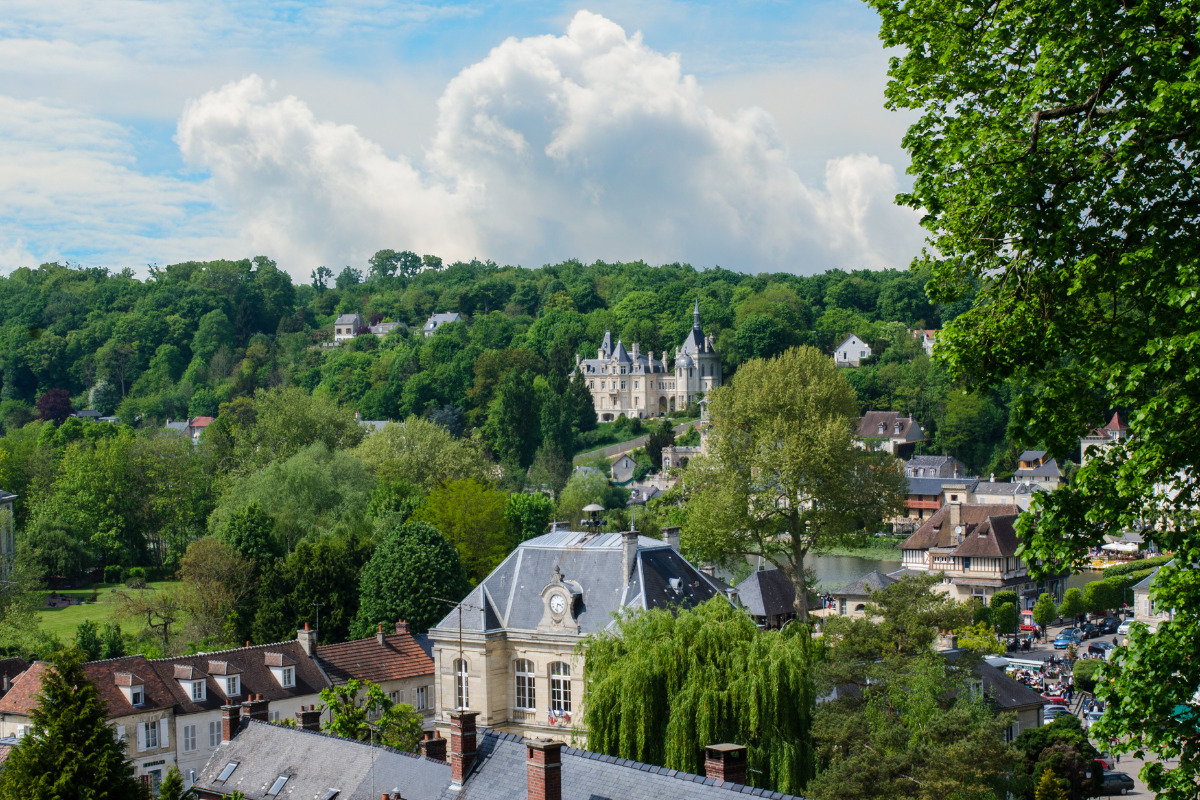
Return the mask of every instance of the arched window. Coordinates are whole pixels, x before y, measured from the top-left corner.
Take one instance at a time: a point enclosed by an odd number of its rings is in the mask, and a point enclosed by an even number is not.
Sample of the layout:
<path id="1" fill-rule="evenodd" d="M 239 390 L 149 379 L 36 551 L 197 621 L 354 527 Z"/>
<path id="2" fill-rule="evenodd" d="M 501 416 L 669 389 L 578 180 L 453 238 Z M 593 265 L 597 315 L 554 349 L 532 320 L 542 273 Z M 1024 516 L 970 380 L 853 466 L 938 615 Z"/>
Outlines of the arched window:
<path id="1" fill-rule="evenodd" d="M 469 692 L 467 668 L 467 662 L 462 659 L 456 659 L 454 663 L 455 671 L 455 699 L 456 703 L 455 708 L 458 710 L 466 710 L 469 706 Z"/>
<path id="2" fill-rule="evenodd" d="M 516 707 L 522 709 L 532 709 L 536 708 L 534 665 L 531 661 L 524 659 L 519 659 L 515 661 L 516 681 Z"/>
<path id="3" fill-rule="evenodd" d="M 865 604 L 858 604 L 854 607 L 856 612 L 861 612 L 865 610 Z"/>
<path id="4" fill-rule="evenodd" d="M 562 711 L 570 714 L 571 705 L 570 666 L 562 662 L 555 662 L 550 665 L 551 707 L 551 711 Z"/>

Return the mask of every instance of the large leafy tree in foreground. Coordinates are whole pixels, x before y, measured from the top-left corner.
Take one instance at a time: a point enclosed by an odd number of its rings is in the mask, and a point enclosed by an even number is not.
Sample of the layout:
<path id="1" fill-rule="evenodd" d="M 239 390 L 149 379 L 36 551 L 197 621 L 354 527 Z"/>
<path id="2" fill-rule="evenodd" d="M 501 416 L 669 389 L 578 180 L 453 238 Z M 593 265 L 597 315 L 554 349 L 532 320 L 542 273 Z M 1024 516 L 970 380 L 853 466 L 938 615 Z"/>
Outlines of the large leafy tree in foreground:
<path id="1" fill-rule="evenodd" d="M 1135 522 L 1156 525 L 1155 538 L 1187 565 L 1200 559 L 1200 530 L 1194 510 L 1200 502 L 1200 476 L 1193 469 L 1200 446 L 1200 374 L 1195 361 L 1200 338 L 1200 170 L 1200 4 L 1193 0 L 1037 0 L 1025 3 L 868 0 L 882 17 L 882 40 L 904 53 L 891 61 L 887 103 L 893 108 L 919 109 L 922 115 L 904 138 L 917 180 L 902 202 L 927 211 L 923 223 L 930 233 L 931 298 L 944 303 L 974 292 L 974 306 L 946 327 L 938 350 L 955 375 L 977 390 L 1011 380 L 1023 389 L 1009 425 L 1029 444 L 1042 441 L 1057 455 L 1069 455 L 1081 435 L 1117 410 L 1128 412 L 1129 439 L 1087 462 L 1067 489 L 1039 496 L 1022 526 L 1025 559 L 1049 572 L 1082 563 L 1088 548 Z M 1163 569 L 1156 585 L 1157 603 L 1178 613 L 1153 636 L 1135 636 L 1120 661 L 1137 666 L 1100 685 L 1113 701 L 1101 735 L 1122 737 L 1128 747 L 1180 759 L 1175 770 L 1153 763 L 1142 771 L 1150 789 L 1167 798 L 1193 797 L 1200 761 L 1192 701 L 1200 676 L 1200 577 L 1194 569 Z"/>
<path id="2" fill-rule="evenodd" d="M 831 357 L 812 347 L 797 347 L 771 359 L 749 361 L 740 368 L 731 383 L 714 391 L 710 399 L 709 457 L 692 460 L 686 482 L 691 495 L 682 537 L 685 549 L 702 560 L 722 563 L 751 555 L 761 556 L 786 573 L 796 589 L 797 614 L 807 619 L 805 560 L 810 551 L 831 546 L 902 509 L 906 481 L 891 454 L 864 449 L 856 443 L 857 406 L 854 391 Z"/>
<path id="3" fill-rule="evenodd" d="M 106 706 L 94 684 L 89 680 L 82 667 L 83 654 L 75 647 L 55 654 L 52 668 L 46 672 L 38 702 L 31 716 L 32 732 L 23 737 L 10 753 L 0 776 L 0 798 L 7 800 L 89 800 L 101 798 L 139 800 L 147 796 L 134 778 L 132 765 L 125 760 L 125 743 L 116 739 L 106 721 Z"/>
<path id="4" fill-rule="evenodd" d="M 748 783 L 786 793 L 797 793 L 813 775 L 813 754 L 809 732 L 815 701 L 811 671 L 812 645 L 808 628 L 797 624 L 784 631 L 759 631 L 749 617 L 720 597 L 694 609 L 629 612 L 615 621 L 613 629 L 591 636 L 584 651 L 586 684 L 585 721 L 591 750 L 693 773 L 703 772 L 703 749 L 710 744 L 730 742 L 747 746 Z"/>

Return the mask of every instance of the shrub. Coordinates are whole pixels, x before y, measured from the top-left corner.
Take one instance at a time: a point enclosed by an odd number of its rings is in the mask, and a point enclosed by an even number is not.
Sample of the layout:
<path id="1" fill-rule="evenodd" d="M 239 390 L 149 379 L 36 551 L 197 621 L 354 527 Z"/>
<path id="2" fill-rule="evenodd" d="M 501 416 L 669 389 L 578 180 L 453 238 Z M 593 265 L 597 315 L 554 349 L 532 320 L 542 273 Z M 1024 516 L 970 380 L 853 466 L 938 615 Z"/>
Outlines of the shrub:
<path id="1" fill-rule="evenodd" d="M 1094 694 L 1096 683 L 1096 672 L 1105 662 L 1099 659 L 1086 659 L 1075 662 L 1072 673 L 1076 685 L 1080 690 Z"/>
<path id="2" fill-rule="evenodd" d="M 1161 555 L 1149 558 L 1116 565 L 1105 569 L 1102 574 L 1105 579 L 1142 571 L 1163 565 L 1169 562 L 1173 557 L 1168 555 Z"/>
<path id="3" fill-rule="evenodd" d="M 146 572 L 144 567 L 131 567 L 127 576 L 129 580 L 139 580 L 144 582 L 146 578 Z"/>
<path id="4" fill-rule="evenodd" d="M 119 565 L 109 565 L 104 568 L 104 582 L 113 584 L 122 582 L 123 574 L 123 567 Z"/>

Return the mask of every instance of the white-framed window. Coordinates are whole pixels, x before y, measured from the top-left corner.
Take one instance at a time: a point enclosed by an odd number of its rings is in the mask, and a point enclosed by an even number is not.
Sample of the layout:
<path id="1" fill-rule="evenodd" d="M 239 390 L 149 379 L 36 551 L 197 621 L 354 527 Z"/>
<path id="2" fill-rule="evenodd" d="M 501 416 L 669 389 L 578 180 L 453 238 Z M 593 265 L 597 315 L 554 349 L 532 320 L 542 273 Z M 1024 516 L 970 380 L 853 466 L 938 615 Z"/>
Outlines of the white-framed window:
<path id="1" fill-rule="evenodd" d="M 195 701 L 201 701 L 205 700 L 205 683 L 202 681 L 196 681 L 192 683 L 191 697 Z"/>
<path id="2" fill-rule="evenodd" d="M 185 725 L 183 728 L 183 751 L 190 752 L 197 750 L 197 744 L 196 725 Z"/>
<path id="3" fill-rule="evenodd" d="M 144 692 L 142 687 L 136 687 L 131 690 L 131 704 L 134 706 L 139 706 L 144 704 Z"/>
<path id="4" fill-rule="evenodd" d="M 553 662 L 550 667 L 551 711 L 571 712 L 571 699 L 570 670 L 569 665 L 563 662 Z"/>
<path id="5" fill-rule="evenodd" d="M 621 381 L 621 389 L 626 389 L 626 383 L 625 381 Z"/>
<path id="6" fill-rule="evenodd" d="M 287 666 L 282 669 L 282 686 L 286 688 L 292 687 L 295 685 L 294 674 L 294 667 Z"/>
<path id="7" fill-rule="evenodd" d="M 150 721 L 144 723 L 144 746 L 146 750 L 158 748 L 158 721 Z"/>
<path id="8" fill-rule="evenodd" d="M 220 742 L 221 734 L 221 723 L 218 721 L 210 721 L 209 726 L 209 748 L 212 749 L 216 748 Z"/>
<path id="9" fill-rule="evenodd" d="M 240 695 L 240 676 L 236 675 L 225 677 L 225 693 L 227 697 L 234 697 Z"/>
<path id="10" fill-rule="evenodd" d="M 469 691 L 467 666 L 467 662 L 463 659 L 456 659 L 454 663 L 455 667 L 455 708 L 458 710 L 466 710 L 469 706 Z"/>
<path id="11" fill-rule="evenodd" d="M 516 700 L 515 707 L 521 709 L 536 709 L 536 700 L 534 666 L 531 661 L 524 659 L 517 659 L 515 663 L 516 681 Z"/>
<path id="12" fill-rule="evenodd" d="M 401 697 L 402 693 L 397 691 L 393 691 L 388 693 L 388 698 L 393 704 L 397 704 L 402 702 Z"/>
<path id="13" fill-rule="evenodd" d="M 17 738 L 22 738 L 28 734 L 31 730 L 31 726 L 27 725 L 18 725 L 16 734 Z"/>
<path id="14" fill-rule="evenodd" d="M 415 698 L 416 704 L 415 708 L 418 710 L 424 710 L 428 708 L 427 701 L 427 692 L 426 687 L 422 686 L 417 688 L 415 691 Z"/>

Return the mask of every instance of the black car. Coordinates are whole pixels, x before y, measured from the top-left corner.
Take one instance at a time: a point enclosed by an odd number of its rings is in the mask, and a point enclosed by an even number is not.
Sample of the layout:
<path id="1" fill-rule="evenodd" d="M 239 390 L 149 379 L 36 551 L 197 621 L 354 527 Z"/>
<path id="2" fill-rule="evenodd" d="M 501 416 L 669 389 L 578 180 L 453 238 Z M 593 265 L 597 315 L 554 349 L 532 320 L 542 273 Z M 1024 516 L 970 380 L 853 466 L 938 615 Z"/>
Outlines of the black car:
<path id="1" fill-rule="evenodd" d="M 1103 641 L 1090 643 L 1086 651 L 1092 655 L 1107 658 L 1110 650 L 1115 649 L 1111 642 Z"/>
<path id="2" fill-rule="evenodd" d="M 1101 795 L 1112 795 L 1116 794 L 1123 795 L 1135 789 L 1135 783 L 1128 775 L 1122 772 L 1110 771 L 1103 772 L 1103 780 L 1100 792 Z"/>
<path id="3" fill-rule="evenodd" d="M 1115 618 L 1107 619 L 1099 623 L 1102 632 L 1106 635 L 1115 634 L 1120 624 L 1119 620 Z"/>
<path id="4" fill-rule="evenodd" d="M 1103 633 L 1098 625 L 1089 623 L 1083 626 L 1083 640 L 1091 639 L 1099 637 Z"/>

